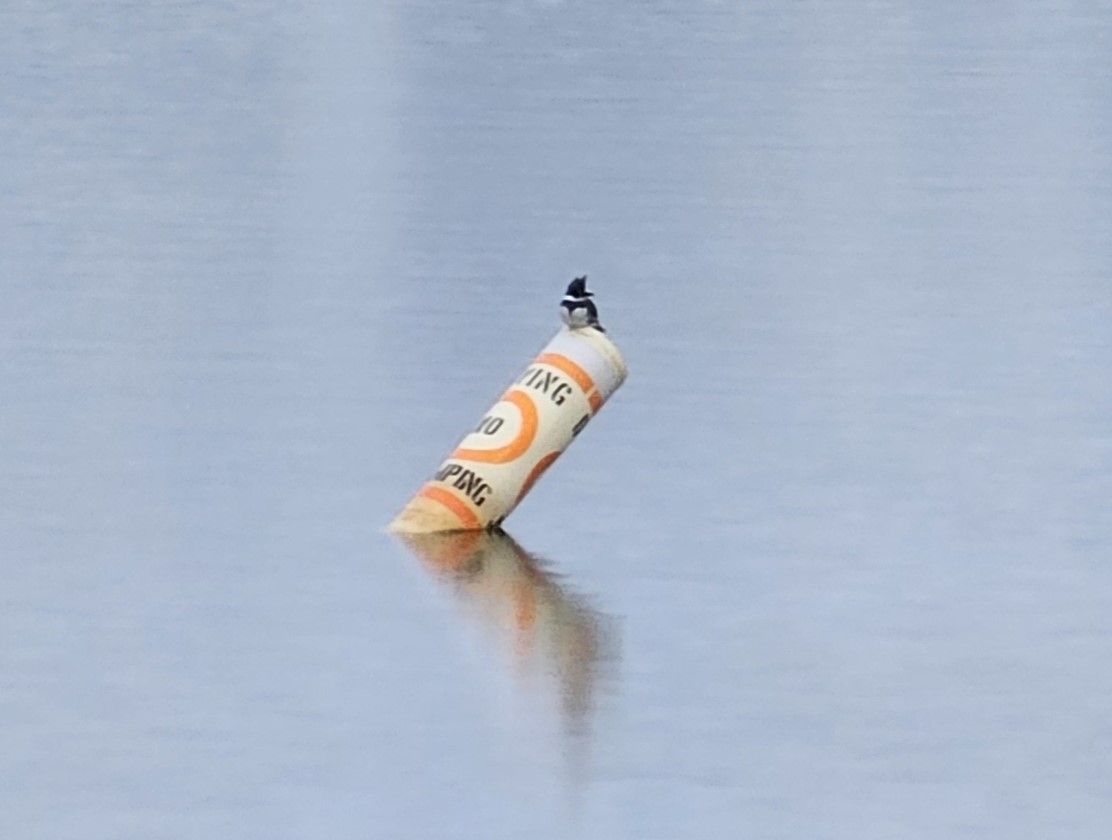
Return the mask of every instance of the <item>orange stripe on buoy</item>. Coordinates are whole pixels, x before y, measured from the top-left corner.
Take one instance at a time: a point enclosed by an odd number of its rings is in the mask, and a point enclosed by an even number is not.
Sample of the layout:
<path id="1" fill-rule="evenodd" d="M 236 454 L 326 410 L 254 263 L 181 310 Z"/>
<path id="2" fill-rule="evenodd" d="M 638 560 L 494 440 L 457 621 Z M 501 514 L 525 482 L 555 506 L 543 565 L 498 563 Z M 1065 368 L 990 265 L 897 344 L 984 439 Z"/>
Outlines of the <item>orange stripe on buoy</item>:
<path id="1" fill-rule="evenodd" d="M 597 412 L 602 403 L 602 397 L 590 375 L 580 366 L 568 357 L 554 353 L 544 353 L 535 360 L 534 364 L 545 364 L 556 368 L 573 379 L 586 394 L 592 413 Z"/>
<path id="2" fill-rule="evenodd" d="M 539 423 L 538 411 L 534 402 L 527 394 L 521 391 L 509 391 L 498 401 L 510 403 L 518 409 L 521 415 L 521 428 L 514 440 L 504 446 L 493 449 L 473 449 L 460 447 L 449 458 L 455 459 L 498 464 L 510 462 L 518 458 L 528 450 L 536 436 Z"/>
<path id="3" fill-rule="evenodd" d="M 463 529 L 472 530 L 477 530 L 483 527 L 480 520 L 467 504 L 444 488 L 430 485 L 425 487 L 419 492 L 418 496 L 427 498 L 439 503 L 451 511 L 459 520 Z"/>

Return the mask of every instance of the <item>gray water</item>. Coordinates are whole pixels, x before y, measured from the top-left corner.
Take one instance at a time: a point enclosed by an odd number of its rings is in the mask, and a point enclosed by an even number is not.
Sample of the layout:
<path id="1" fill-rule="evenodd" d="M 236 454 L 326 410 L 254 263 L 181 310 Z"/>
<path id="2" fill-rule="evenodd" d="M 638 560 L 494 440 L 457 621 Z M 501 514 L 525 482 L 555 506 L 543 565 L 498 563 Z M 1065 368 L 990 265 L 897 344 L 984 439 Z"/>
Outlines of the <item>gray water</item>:
<path id="1" fill-rule="evenodd" d="M 1104 838 L 1112 815 L 1112 30 L 1112 10 L 1100 3 L 469 2 L 88 3 L 15 1 L 0 11 L 0 835 L 8 840 L 87 838 Z M 557 327 L 555 304 L 572 274 L 588 271 L 605 322 L 630 361 L 631 378 L 506 525 L 516 539 L 421 552 L 384 533 L 384 525 Z"/>

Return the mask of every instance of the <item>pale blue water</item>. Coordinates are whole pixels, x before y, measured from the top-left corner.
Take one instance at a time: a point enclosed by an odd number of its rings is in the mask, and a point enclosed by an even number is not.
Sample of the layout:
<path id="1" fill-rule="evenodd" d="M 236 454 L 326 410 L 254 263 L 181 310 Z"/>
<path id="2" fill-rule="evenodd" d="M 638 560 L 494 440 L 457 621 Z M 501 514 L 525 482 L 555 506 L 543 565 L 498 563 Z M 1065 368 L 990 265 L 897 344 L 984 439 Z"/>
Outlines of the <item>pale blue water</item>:
<path id="1" fill-rule="evenodd" d="M 1105 837 L 1112 814 L 1112 278 L 1112 12 L 1100 4 L 553 3 L 15 3 L 0 11 L 0 836 L 7 838 L 770 838 Z M 431 560 L 383 533 L 383 526 L 557 326 L 555 306 L 569 277 L 585 271 L 631 368 L 630 380 L 506 525 L 521 545 L 457 546 Z"/>

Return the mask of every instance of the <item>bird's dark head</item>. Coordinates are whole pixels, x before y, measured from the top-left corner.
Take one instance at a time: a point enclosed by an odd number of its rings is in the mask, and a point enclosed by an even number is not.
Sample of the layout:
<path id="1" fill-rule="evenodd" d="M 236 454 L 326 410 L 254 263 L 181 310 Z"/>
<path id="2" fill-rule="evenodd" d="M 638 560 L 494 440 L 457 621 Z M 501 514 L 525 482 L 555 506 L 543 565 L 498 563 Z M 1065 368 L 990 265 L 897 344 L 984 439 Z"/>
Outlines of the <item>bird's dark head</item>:
<path id="1" fill-rule="evenodd" d="M 587 276 L 586 275 L 572 279 L 567 289 L 567 295 L 574 297 L 586 297 L 593 296 L 592 292 L 587 291 L 586 286 Z"/>

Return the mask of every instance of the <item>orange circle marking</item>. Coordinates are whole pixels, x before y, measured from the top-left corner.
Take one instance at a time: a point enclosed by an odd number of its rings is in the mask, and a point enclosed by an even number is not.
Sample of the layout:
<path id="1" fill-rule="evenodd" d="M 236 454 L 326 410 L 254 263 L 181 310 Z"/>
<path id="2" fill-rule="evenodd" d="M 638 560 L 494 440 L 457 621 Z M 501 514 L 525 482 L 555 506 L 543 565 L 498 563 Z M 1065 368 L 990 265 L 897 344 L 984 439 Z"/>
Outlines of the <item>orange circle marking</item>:
<path id="1" fill-rule="evenodd" d="M 576 382 L 586 395 L 593 415 L 602 405 L 602 397 L 590 375 L 580 366 L 568 357 L 554 353 L 544 353 L 535 360 L 534 364 L 542 364 L 557 368 Z"/>
<path id="2" fill-rule="evenodd" d="M 439 503 L 451 511 L 459 520 L 463 529 L 472 530 L 482 529 L 483 525 L 479 518 L 466 503 L 445 488 L 432 485 L 427 485 L 419 492 L 417 496 L 427 498 Z"/>
<path id="3" fill-rule="evenodd" d="M 562 451 L 554 451 L 542 457 L 528 474 L 516 499 L 514 504 L 515 508 L 539 479 L 556 460 L 560 455 Z"/>
<path id="4" fill-rule="evenodd" d="M 492 449 L 472 449 L 460 447 L 449 458 L 454 459 L 497 464 L 507 463 L 517 459 L 527 451 L 536 437 L 539 421 L 538 413 L 535 403 L 527 394 L 521 391 L 512 390 L 505 393 L 499 402 L 506 402 L 515 406 L 521 414 L 521 428 L 515 438 L 506 445 Z"/>

